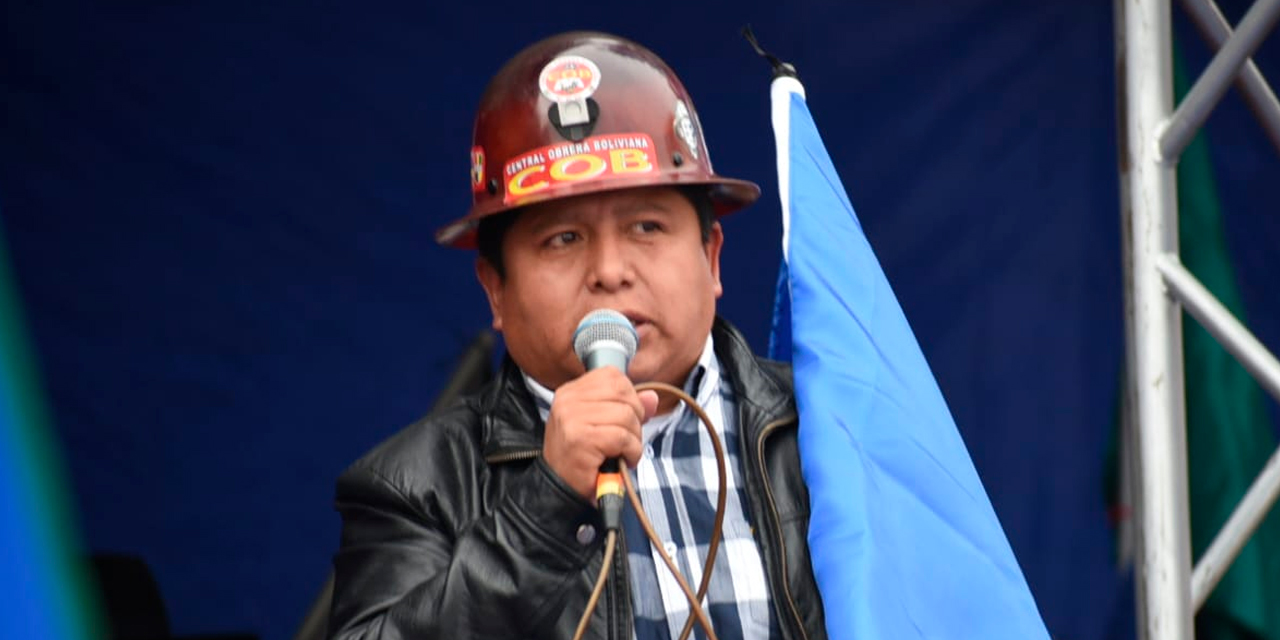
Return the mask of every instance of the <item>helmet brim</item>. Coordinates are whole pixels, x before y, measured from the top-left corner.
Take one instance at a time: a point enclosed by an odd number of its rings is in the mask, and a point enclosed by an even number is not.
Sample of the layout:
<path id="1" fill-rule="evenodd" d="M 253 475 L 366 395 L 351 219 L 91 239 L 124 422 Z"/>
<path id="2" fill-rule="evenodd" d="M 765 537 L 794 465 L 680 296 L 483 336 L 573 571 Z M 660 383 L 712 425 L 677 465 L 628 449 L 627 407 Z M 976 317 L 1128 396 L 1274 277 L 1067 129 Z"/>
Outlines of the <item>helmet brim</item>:
<path id="1" fill-rule="evenodd" d="M 706 186 L 717 218 L 733 213 L 750 205 L 760 197 L 760 187 L 753 182 L 725 177 L 672 173 L 659 176 L 640 176 L 632 178 L 570 184 L 558 189 L 549 189 L 517 204 L 507 205 L 497 201 L 491 201 L 474 207 L 464 216 L 439 229 L 434 236 L 439 245 L 462 249 L 476 249 L 476 231 L 481 219 L 527 207 L 541 202 L 635 188 L 658 187 Z"/>

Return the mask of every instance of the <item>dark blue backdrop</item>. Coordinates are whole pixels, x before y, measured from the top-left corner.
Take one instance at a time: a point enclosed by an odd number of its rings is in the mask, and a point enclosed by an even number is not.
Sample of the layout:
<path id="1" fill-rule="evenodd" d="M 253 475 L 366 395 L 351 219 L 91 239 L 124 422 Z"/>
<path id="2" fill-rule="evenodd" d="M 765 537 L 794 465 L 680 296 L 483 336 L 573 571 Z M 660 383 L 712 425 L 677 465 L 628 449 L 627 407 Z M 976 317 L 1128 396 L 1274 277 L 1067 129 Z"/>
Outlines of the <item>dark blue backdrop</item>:
<path id="1" fill-rule="evenodd" d="M 339 527 L 331 506 L 332 480 L 354 457 L 428 409 L 465 341 L 489 319 L 468 254 L 434 247 L 431 232 L 466 208 L 471 111 L 487 78 L 520 46 L 556 31 L 589 26 L 643 41 L 674 65 L 694 94 L 718 170 L 762 183 L 761 204 L 726 221 L 724 314 L 739 324 L 759 350 L 766 344 L 780 234 L 768 112 L 768 71 L 736 34 L 749 21 L 765 44 L 798 66 L 835 162 L 940 382 L 1052 633 L 1067 639 L 1129 635 L 1129 585 L 1113 570 L 1100 483 L 1123 349 L 1111 10 L 1109 2 L 982 0 L 919 2 L 680 3 L 668 0 L 629 5 L 391 2 L 102 2 L 89 5 L 7 2 L 0 41 L 0 207 L 73 481 L 84 535 L 92 549 L 137 552 L 153 564 L 180 633 L 254 629 L 270 640 L 288 639 L 327 574 Z M 1274 206 L 1280 161 L 1234 95 L 1209 122 L 1245 304 L 1264 343 L 1280 346 L 1280 299 L 1274 293 L 1280 225 Z M 1192 30 L 1179 27 L 1195 70 L 1208 55 Z M 1261 68 L 1280 78 L 1280 45 L 1273 40 L 1259 57 Z"/>

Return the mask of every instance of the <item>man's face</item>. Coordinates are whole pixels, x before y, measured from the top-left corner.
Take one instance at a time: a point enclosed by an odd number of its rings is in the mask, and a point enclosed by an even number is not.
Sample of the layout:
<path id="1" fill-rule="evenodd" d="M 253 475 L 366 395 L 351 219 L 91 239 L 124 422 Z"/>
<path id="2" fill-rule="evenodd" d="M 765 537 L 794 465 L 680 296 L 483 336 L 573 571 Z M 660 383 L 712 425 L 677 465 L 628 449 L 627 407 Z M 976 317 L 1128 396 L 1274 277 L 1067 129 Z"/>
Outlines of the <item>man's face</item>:
<path id="1" fill-rule="evenodd" d="M 585 372 L 572 347 L 572 335 L 583 316 L 596 309 L 609 308 L 623 313 L 636 325 L 640 347 L 627 372 L 634 382 L 661 381 L 680 386 L 700 355 L 714 319 L 716 299 L 722 294 L 718 259 L 724 237 L 718 223 L 714 224 L 707 242 L 703 243 L 695 208 L 679 191 L 662 186 L 588 195 L 534 205 L 521 212 L 504 237 L 505 280 L 483 258 L 477 262 L 477 274 L 486 291 L 492 309 L 494 329 L 503 333 L 509 353 L 525 372 L 552 390 Z"/>

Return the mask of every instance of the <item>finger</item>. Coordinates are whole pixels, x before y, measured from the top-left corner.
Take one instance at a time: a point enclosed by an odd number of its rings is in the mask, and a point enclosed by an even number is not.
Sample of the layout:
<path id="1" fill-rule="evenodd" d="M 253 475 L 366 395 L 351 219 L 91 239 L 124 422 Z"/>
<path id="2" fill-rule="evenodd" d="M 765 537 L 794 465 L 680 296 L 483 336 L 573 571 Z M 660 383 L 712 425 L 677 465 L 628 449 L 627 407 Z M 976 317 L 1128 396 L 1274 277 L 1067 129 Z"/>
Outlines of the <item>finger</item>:
<path id="1" fill-rule="evenodd" d="M 645 409 L 637 393 L 632 388 L 628 397 L 612 397 L 605 399 L 586 400 L 579 398 L 558 397 L 552 407 L 552 412 L 564 420 L 576 423 L 611 424 L 632 428 L 638 433 L 645 416 Z"/>
<path id="2" fill-rule="evenodd" d="M 641 438 L 630 435 L 623 442 L 623 447 L 620 453 L 622 458 L 626 461 L 628 466 L 634 468 L 638 463 L 643 451 L 643 444 Z"/>
<path id="3" fill-rule="evenodd" d="M 629 467 L 633 468 L 637 466 L 642 455 L 643 451 L 643 444 L 642 439 L 633 433 L 627 432 L 625 436 L 619 438 L 615 443 L 618 448 L 615 453 L 606 457 L 620 457 L 624 459 Z"/>
<path id="4" fill-rule="evenodd" d="M 643 407 L 643 415 L 640 417 L 642 422 L 649 420 L 656 414 L 659 401 L 658 393 L 654 390 L 645 390 L 637 394 L 639 400 Z"/>
<path id="5" fill-rule="evenodd" d="M 641 422 L 633 407 L 625 403 L 614 401 L 581 404 L 573 407 L 567 406 L 561 408 L 557 415 L 563 431 L 571 433 L 580 430 L 593 428 L 594 426 L 609 425 L 620 427 L 639 435 L 641 431 Z"/>
<path id="6" fill-rule="evenodd" d="M 594 370 L 579 378 L 564 384 L 557 390 L 553 408 L 556 402 L 573 403 L 597 401 L 607 401 L 622 402 L 630 406 L 637 420 L 641 422 L 647 419 L 644 407 L 638 397 L 633 384 L 624 374 L 611 366 Z"/>
<path id="7" fill-rule="evenodd" d="M 643 454 L 644 448 L 643 441 L 638 439 L 634 441 L 634 447 L 630 447 L 625 450 L 622 457 L 625 459 L 628 467 L 633 468 L 637 467 Z"/>
<path id="8" fill-rule="evenodd" d="M 592 429 L 590 434 L 584 442 L 586 448 L 595 452 L 599 459 L 591 461 L 597 466 L 605 459 L 623 457 L 633 466 L 639 459 L 643 446 L 639 435 L 629 430 L 613 425 L 603 425 Z"/>
<path id="9" fill-rule="evenodd" d="M 635 396 L 634 385 L 626 375 L 614 367 L 606 367 L 592 371 L 564 386 L 574 385 L 576 391 L 584 399 L 620 399 Z"/>

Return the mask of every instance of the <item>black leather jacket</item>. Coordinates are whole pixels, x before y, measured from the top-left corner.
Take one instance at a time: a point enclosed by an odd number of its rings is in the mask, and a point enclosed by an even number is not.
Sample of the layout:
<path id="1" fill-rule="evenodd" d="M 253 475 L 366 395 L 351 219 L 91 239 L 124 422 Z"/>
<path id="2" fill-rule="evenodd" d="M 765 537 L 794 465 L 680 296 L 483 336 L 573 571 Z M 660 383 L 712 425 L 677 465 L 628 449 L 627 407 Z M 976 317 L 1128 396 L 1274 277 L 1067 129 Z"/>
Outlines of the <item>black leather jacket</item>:
<path id="1" fill-rule="evenodd" d="M 444 413 L 409 426 L 355 463 L 338 481 L 336 502 L 343 519 L 341 546 L 335 557 L 335 584 L 329 637 L 342 640 L 373 639 L 571 638 L 600 568 L 603 535 L 581 544 L 580 526 L 600 527 L 597 511 L 559 479 L 540 458 L 543 425 L 518 369 L 508 360 L 493 384 Z M 796 412 L 789 367 L 755 357 L 737 330 L 718 318 L 714 330 L 716 352 L 735 390 L 744 450 L 740 452 L 756 539 L 763 556 L 773 602 L 785 639 L 820 640 L 826 638 L 822 607 L 812 575 L 807 545 L 808 497 L 798 462 Z M 585 637 L 630 640 L 632 620 L 625 547 L 620 548 L 612 575 Z"/>

